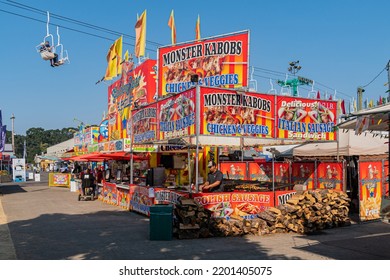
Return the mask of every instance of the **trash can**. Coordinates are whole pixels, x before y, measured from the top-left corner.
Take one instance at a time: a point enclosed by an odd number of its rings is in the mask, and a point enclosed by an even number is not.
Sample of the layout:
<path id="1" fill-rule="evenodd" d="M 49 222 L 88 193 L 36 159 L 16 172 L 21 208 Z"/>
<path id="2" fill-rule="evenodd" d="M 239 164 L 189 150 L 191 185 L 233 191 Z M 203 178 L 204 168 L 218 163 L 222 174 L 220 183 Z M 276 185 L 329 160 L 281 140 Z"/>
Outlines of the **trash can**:
<path id="1" fill-rule="evenodd" d="M 158 204 L 150 206 L 150 240 L 171 240 L 173 235 L 172 231 L 173 215 L 173 206 L 171 205 Z"/>

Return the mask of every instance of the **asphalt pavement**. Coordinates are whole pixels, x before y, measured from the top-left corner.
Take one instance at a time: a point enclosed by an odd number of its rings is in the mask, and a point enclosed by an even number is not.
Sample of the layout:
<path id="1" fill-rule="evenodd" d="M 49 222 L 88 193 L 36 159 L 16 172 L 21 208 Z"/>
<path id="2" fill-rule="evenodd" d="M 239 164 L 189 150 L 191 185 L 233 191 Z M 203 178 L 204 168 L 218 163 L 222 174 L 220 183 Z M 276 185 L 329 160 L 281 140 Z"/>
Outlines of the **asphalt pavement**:
<path id="1" fill-rule="evenodd" d="M 77 193 L 61 187 L 48 187 L 47 174 L 43 173 L 40 182 L 8 183 L 0 184 L 0 260 L 114 260 L 265 260 L 390 260 L 390 224 L 382 221 L 362 223 L 354 223 L 350 226 L 324 230 L 311 235 L 287 234 L 274 234 L 263 236 L 248 235 L 241 237 L 222 237 L 199 239 L 156 241 L 149 239 L 149 218 L 100 201 L 77 201 Z"/>

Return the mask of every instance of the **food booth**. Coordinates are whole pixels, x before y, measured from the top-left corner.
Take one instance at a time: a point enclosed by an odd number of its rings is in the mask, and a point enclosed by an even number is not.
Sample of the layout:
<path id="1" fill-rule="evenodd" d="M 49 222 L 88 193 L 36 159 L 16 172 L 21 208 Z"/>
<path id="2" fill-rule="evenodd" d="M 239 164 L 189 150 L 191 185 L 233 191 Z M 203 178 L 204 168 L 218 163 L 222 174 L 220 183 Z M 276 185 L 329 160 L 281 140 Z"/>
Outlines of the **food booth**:
<path id="1" fill-rule="evenodd" d="M 105 178 L 99 197 L 101 201 L 150 216 L 150 206 L 155 204 L 176 203 L 180 197 L 191 197 L 211 211 L 214 217 L 230 217 L 253 218 L 264 209 L 283 203 L 296 191 L 292 188 L 298 182 L 314 186 L 310 163 L 296 167 L 292 164 L 276 162 L 273 155 L 271 162 L 262 160 L 246 162 L 243 157 L 235 161 L 223 162 L 220 158 L 222 147 L 235 147 L 240 151 L 249 147 L 263 147 L 273 145 L 301 143 L 305 141 L 324 142 L 337 140 L 335 128 L 337 117 L 337 101 L 258 93 L 248 89 L 249 41 L 249 31 L 244 31 L 193 42 L 159 48 L 158 61 L 149 59 L 135 68 L 122 72 L 122 77 L 108 87 L 108 115 L 99 128 L 98 144 L 90 150 L 102 153 L 124 152 L 125 168 L 119 168 L 114 161 L 111 165 L 104 164 L 110 175 Z M 225 191 L 221 193 L 200 193 L 199 188 L 207 176 L 207 163 L 210 159 L 216 161 L 224 176 Z M 120 176 L 112 179 L 112 170 L 129 171 L 127 181 Z M 147 160 L 141 162 L 134 158 L 140 154 L 148 156 Z M 179 55 L 184 50 L 194 50 L 186 56 Z M 300 166 L 310 171 L 297 174 Z"/>

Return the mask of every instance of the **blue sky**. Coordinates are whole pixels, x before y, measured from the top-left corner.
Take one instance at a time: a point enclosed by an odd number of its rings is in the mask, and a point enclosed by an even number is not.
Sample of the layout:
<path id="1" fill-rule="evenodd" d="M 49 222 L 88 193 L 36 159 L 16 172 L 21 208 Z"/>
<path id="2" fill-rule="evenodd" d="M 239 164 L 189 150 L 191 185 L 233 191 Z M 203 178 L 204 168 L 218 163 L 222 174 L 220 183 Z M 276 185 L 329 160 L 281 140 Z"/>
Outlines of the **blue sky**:
<path id="1" fill-rule="evenodd" d="M 269 78 L 273 79 L 274 87 L 279 90 L 276 79 L 284 79 L 290 61 L 299 60 L 302 68 L 298 74 L 315 81 L 315 89 L 322 93 L 335 94 L 348 103 L 356 94 L 357 87 L 366 85 L 364 98 L 376 99 L 386 94 L 387 70 L 382 72 L 390 58 L 389 14 L 390 2 L 385 0 L 377 1 L 332 1 L 289 1 L 207 0 L 190 1 L 170 0 L 165 1 L 137 0 L 95 1 L 91 0 L 75 1 L 29 1 L 25 0 L 9 1 L 0 0 L 0 35 L 3 41 L 0 46 L 1 80 L 0 91 L 3 122 L 11 130 L 11 114 L 15 114 L 15 133 L 24 135 L 30 127 L 41 127 L 45 129 L 58 129 L 79 124 L 74 118 L 89 124 L 99 124 L 107 105 L 107 83 L 94 84 L 104 75 L 106 64 L 106 54 L 109 47 L 120 34 L 128 34 L 124 38 L 124 50 L 128 49 L 130 53 L 134 52 L 134 27 L 137 15 L 147 9 L 147 52 L 150 58 L 157 59 L 157 46 L 170 45 L 170 30 L 167 24 L 170 13 L 174 9 L 178 43 L 193 40 L 196 19 L 199 13 L 201 21 L 201 37 L 209 37 L 244 30 L 250 30 L 250 65 L 255 67 L 254 77 L 257 81 L 258 92 L 267 92 L 270 88 Z M 56 26 L 60 26 L 61 42 L 68 51 L 71 64 L 54 69 L 36 53 L 35 48 L 46 34 L 46 15 L 41 11 L 48 11 L 52 14 L 50 22 L 50 33 L 56 34 Z M 300 87 L 300 96 L 306 96 L 311 87 Z M 54 15 L 68 18 L 67 21 L 56 19 Z M 93 25 L 94 29 L 86 28 L 86 24 Z M 75 24 L 72 20 L 76 20 L 85 25 Z M 106 29 L 110 32 L 103 31 L 97 27 Z"/>

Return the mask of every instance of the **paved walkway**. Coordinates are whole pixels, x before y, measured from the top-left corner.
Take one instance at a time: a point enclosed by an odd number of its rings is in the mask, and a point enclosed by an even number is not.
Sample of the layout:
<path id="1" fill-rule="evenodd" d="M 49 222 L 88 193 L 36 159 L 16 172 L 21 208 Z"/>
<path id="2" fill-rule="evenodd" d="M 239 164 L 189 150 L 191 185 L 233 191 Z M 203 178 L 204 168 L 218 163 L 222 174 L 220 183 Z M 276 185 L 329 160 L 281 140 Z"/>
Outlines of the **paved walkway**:
<path id="1" fill-rule="evenodd" d="M 390 260 L 390 224 L 381 222 L 373 222 L 325 230 L 312 235 L 280 234 L 261 236 L 252 236 L 187 240 L 153 241 L 149 240 L 149 218 L 138 214 L 126 211 L 120 208 L 97 201 L 77 201 L 77 194 L 71 192 L 66 188 L 49 188 L 47 182 L 35 183 L 0 185 L 0 232 L 0 259 L 45 260 L 80 259 L 99 260 L 143 260 L 177 259 L 192 260 L 250 260 L 262 259 L 275 260 L 314 260 L 335 259 Z"/>

